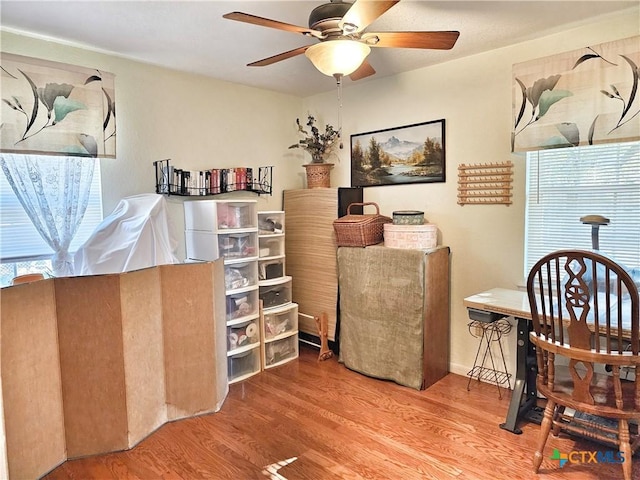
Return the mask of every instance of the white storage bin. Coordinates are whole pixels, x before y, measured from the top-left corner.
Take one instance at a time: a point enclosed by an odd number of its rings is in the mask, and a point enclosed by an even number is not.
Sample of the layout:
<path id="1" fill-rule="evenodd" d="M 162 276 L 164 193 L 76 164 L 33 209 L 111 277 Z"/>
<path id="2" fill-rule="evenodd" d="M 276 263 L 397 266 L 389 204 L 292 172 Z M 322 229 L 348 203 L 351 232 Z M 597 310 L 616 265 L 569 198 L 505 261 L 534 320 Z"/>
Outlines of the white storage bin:
<path id="1" fill-rule="evenodd" d="M 292 277 L 286 276 L 280 279 L 270 280 L 259 283 L 259 297 L 263 302 L 263 308 L 267 309 L 284 305 L 291 302 L 292 296 L 291 290 L 292 288 Z"/>
<path id="2" fill-rule="evenodd" d="M 271 280 L 279 278 L 285 276 L 285 260 L 284 256 L 279 258 L 264 260 L 258 260 L 258 277 L 259 281 Z"/>
<path id="3" fill-rule="evenodd" d="M 259 257 L 264 258 L 284 256 L 285 252 L 284 243 L 285 240 L 284 235 L 275 235 L 271 236 L 259 236 Z"/>
<path id="4" fill-rule="evenodd" d="M 219 229 L 237 229 L 256 228 L 256 207 L 257 203 L 251 202 L 224 202 L 218 201 L 217 206 L 217 220 Z"/>
<path id="5" fill-rule="evenodd" d="M 220 256 L 226 259 L 235 259 L 255 257 L 257 253 L 257 232 L 244 232 L 240 233 L 222 234 L 218 235 L 218 251 Z"/>
<path id="6" fill-rule="evenodd" d="M 238 293 L 234 293 L 226 296 L 226 315 L 227 321 L 249 319 L 259 314 L 258 288 L 254 288 L 251 290 Z"/>
<path id="7" fill-rule="evenodd" d="M 256 200 L 235 201 L 213 200 L 193 200 L 184 202 L 185 221 L 186 229 L 204 231 L 211 231 L 223 229 L 244 229 L 257 228 L 256 222 L 257 216 L 256 212 L 257 204 Z"/>
<path id="8" fill-rule="evenodd" d="M 267 235 L 284 234 L 284 211 L 263 211 L 258 213 L 258 227 L 260 235 Z"/>
<path id="9" fill-rule="evenodd" d="M 258 273 L 258 264 L 254 261 L 252 262 L 230 262 L 225 265 L 225 284 L 226 290 L 234 290 L 257 285 Z"/>
<path id="10" fill-rule="evenodd" d="M 258 319 L 249 321 L 227 326 L 227 347 L 228 351 L 232 351 L 252 345 L 259 344 L 260 340 L 260 336 L 259 323 Z"/>
<path id="11" fill-rule="evenodd" d="M 229 382 L 239 381 L 245 378 L 252 376 L 260 371 L 260 353 L 259 345 L 250 350 L 228 356 L 228 376 Z"/>
<path id="12" fill-rule="evenodd" d="M 269 340 L 289 334 L 298 330 L 298 305 L 294 303 L 282 307 L 270 309 L 264 311 L 264 339 Z"/>
<path id="13" fill-rule="evenodd" d="M 298 357 L 299 353 L 298 339 L 298 335 L 295 334 L 288 337 L 270 342 L 265 344 L 265 368 L 269 368 L 286 363 Z"/>
<path id="14" fill-rule="evenodd" d="M 191 230 L 186 230 L 185 234 L 186 250 L 188 258 L 196 260 L 209 261 L 217 260 L 219 258 L 218 241 L 217 234 L 210 232 L 197 231 Z"/>
<path id="15" fill-rule="evenodd" d="M 257 232 L 242 232 L 223 234 L 218 234 L 210 232 L 191 230 L 186 230 L 185 235 L 186 249 L 188 258 L 198 260 L 211 261 L 223 257 L 227 260 L 237 260 L 257 257 Z"/>

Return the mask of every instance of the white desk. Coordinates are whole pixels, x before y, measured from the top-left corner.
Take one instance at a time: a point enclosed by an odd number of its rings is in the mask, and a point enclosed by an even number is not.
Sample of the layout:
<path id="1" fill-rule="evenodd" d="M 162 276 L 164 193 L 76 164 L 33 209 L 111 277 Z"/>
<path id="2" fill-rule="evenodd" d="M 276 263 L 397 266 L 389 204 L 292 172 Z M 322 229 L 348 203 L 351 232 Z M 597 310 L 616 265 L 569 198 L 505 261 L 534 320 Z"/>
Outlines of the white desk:
<path id="1" fill-rule="evenodd" d="M 517 426 L 517 422 L 535 406 L 537 397 L 536 380 L 537 369 L 535 353 L 535 347 L 529 340 L 529 333 L 532 329 L 530 308 L 527 293 L 523 291 L 499 288 L 495 288 L 464 298 L 464 304 L 467 308 L 471 319 L 489 322 L 512 315 L 517 321 L 517 364 L 514 388 L 505 423 L 501 424 L 500 427 L 513 433 L 519 434 L 523 432 Z"/>
<path id="2" fill-rule="evenodd" d="M 488 312 L 501 314 L 505 316 L 512 316 L 516 318 L 524 318 L 531 321 L 531 316 L 528 297 L 526 291 L 514 290 L 499 288 L 494 288 L 481 293 L 470 296 L 464 299 L 464 305 L 468 308 Z"/>

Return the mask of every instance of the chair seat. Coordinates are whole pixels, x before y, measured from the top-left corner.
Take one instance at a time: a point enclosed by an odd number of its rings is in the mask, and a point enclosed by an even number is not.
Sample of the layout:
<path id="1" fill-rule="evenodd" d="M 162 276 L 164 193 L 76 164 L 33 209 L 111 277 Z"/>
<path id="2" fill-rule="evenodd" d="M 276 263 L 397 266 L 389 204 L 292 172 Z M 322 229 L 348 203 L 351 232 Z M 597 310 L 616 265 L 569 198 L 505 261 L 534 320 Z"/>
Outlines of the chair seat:
<path id="1" fill-rule="evenodd" d="M 599 416 L 618 419 L 640 419 L 640 410 L 635 405 L 635 383 L 630 381 L 621 380 L 624 407 L 620 409 L 616 408 L 612 376 L 600 373 L 594 373 L 590 390 L 595 403 L 591 406 L 576 402 L 572 398 L 574 384 L 569 372 L 569 368 L 565 366 L 556 366 L 556 376 L 553 392 L 544 383 L 537 381 L 537 390 L 547 398 L 573 409 Z"/>

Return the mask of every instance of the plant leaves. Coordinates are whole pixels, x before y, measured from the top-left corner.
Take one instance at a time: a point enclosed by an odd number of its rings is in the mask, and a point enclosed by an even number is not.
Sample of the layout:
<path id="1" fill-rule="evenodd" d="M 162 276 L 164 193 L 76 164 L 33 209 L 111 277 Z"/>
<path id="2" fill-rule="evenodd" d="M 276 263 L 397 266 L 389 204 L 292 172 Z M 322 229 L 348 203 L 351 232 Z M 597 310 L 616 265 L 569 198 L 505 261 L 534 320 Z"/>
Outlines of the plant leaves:
<path id="1" fill-rule="evenodd" d="M 600 115 L 596 115 L 590 127 L 588 134 L 588 143 L 589 145 L 593 145 L 593 140 L 595 129 L 596 122 L 599 116 Z"/>
<path id="2" fill-rule="evenodd" d="M 18 110 L 18 108 L 8 100 L 6 99 L 2 99 L 6 104 L 14 110 Z"/>
<path id="3" fill-rule="evenodd" d="M 577 60 L 572 69 L 574 69 L 582 63 L 590 59 L 597 58 L 601 58 L 600 55 L 594 54 L 585 54 Z"/>
<path id="4" fill-rule="evenodd" d="M 0 66 L 0 70 L 4 72 L 9 76 L 12 78 L 17 80 L 17 77 L 12 74 L 4 68 L 5 67 Z"/>
<path id="5" fill-rule="evenodd" d="M 561 77 L 558 73 L 557 75 L 553 75 L 546 78 L 543 78 L 536 80 L 531 88 L 528 92 L 529 100 L 534 108 L 538 106 L 540 98 L 544 92 L 553 90 Z"/>
<path id="6" fill-rule="evenodd" d="M 518 114 L 515 122 L 514 129 L 517 127 L 523 117 L 525 109 L 526 103 L 526 88 L 524 84 L 517 78 L 515 78 L 515 80 L 520 86 L 522 94 L 522 101 L 519 113 Z"/>
<path id="7" fill-rule="evenodd" d="M 34 103 L 32 111 L 31 117 L 28 122 L 27 126 L 23 135 L 23 139 L 33 125 L 36 119 L 38 113 L 39 103 L 39 99 L 36 86 L 30 78 L 30 77 L 25 74 L 22 70 L 18 69 L 28 82 L 30 84 L 34 98 Z"/>
<path id="8" fill-rule="evenodd" d="M 82 145 L 86 150 L 92 157 L 97 157 L 98 149 L 96 140 L 93 136 L 85 134 L 79 134 L 79 140 Z"/>
<path id="9" fill-rule="evenodd" d="M 86 85 L 95 81 L 102 81 L 101 77 L 94 75 L 89 77 L 88 77 L 84 84 L 85 85 Z"/>
<path id="10" fill-rule="evenodd" d="M 629 58 L 624 55 L 620 56 L 627 61 L 631 68 L 633 77 L 633 84 L 626 107 L 623 111 L 620 120 L 621 121 L 625 116 L 628 112 L 634 102 L 638 87 L 638 66 Z"/>
<path id="11" fill-rule="evenodd" d="M 57 96 L 53 103 L 54 117 L 54 124 L 58 123 L 64 119 L 66 115 L 74 111 L 88 108 L 82 103 L 78 101 L 61 96 Z"/>
<path id="12" fill-rule="evenodd" d="M 541 93 L 539 104 L 539 112 L 537 118 L 538 119 L 546 114 L 551 106 L 566 97 L 573 96 L 572 92 L 565 90 L 547 90 Z"/>
<path id="13" fill-rule="evenodd" d="M 113 108 L 113 103 L 109 95 L 103 87 L 102 90 L 107 100 L 107 111 L 103 124 L 103 131 L 106 131 L 106 129 L 109 123 L 111 115 L 111 112 Z"/>
<path id="14" fill-rule="evenodd" d="M 555 125 L 558 130 L 567 141 L 574 146 L 578 146 L 580 142 L 580 137 L 579 130 L 576 124 L 572 122 L 563 122 Z"/>
<path id="15" fill-rule="evenodd" d="M 90 156 L 85 148 L 79 145 L 69 145 L 62 148 L 61 151 L 69 155 L 70 156 L 76 156 L 85 157 Z"/>

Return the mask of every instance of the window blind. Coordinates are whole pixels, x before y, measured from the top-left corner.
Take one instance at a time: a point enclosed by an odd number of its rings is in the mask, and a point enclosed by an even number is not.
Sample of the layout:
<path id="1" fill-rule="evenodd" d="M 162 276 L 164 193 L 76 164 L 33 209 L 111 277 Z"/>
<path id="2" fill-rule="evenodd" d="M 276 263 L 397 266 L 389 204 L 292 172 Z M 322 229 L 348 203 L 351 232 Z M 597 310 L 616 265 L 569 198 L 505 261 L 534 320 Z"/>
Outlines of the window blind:
<path id="1" fill-rule="evenodd" d="M 0 263 L 35 259 L 48 257 L 52 255 L 53 251 L 42 238 L 34 226 L 15 195 L 4 174 L 0 171 Z M 70 252 L 74 252 L 85 242 L 102 220 L 102 206 L 100 160 L 95 158 L 95 165 L 91 188 L 89 203 L 84 217 L 76 235 L 70 245 Z"/>
<path id="2" fill-rule="evenodd" d="M 599 250 L 628 268 L 640 268 L 640 142 L 614 144 L 545 150 L 527 153 L 527 194 L 525 240 L 525 277 L 536 261 L 544 255 L 558 249 L 569 248 L 592 249 L 591 226 L 580 222 L 580 218 L 586 215 L 602 215 L 610 220 L 610 224 L 599 227 Z"/>

